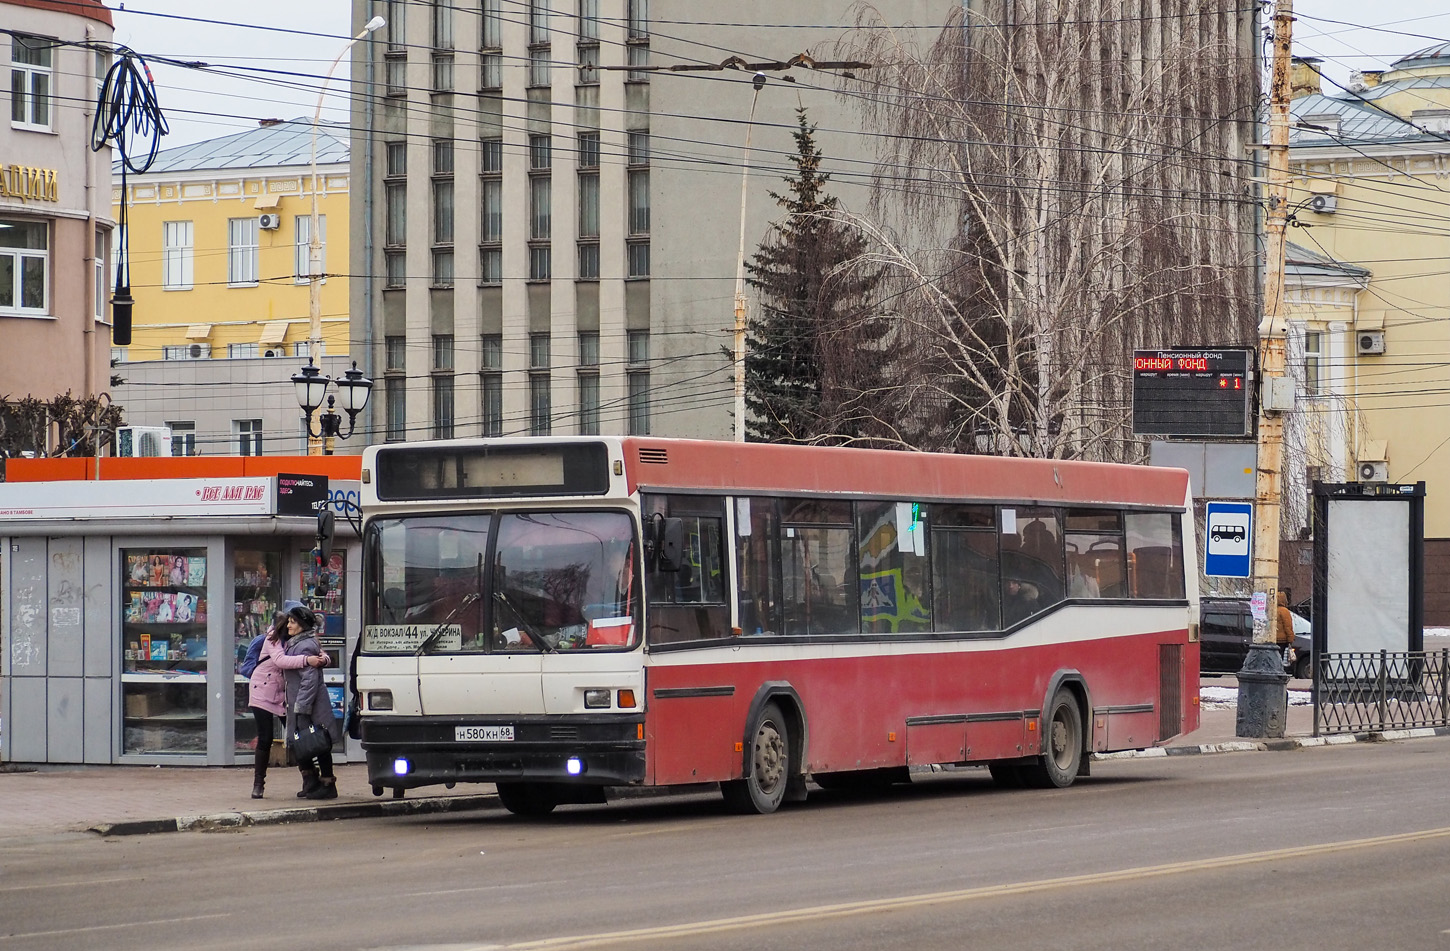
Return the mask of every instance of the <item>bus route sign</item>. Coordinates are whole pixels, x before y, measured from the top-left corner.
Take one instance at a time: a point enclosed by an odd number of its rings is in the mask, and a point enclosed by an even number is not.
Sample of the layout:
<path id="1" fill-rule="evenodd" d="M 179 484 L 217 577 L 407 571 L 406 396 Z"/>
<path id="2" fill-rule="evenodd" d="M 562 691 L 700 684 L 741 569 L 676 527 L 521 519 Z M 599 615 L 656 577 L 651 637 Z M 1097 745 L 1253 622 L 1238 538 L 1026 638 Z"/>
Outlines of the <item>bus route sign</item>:
<path id="1" fill-rule="evenodd" d="M 1137 435 L 1192 437 L 1245 437 L 1253 434 L 1250 368 L 1253 350 L 1245 349 L 1141 350 L 1134 352 L 1133 377 L 1133 432 Z"/>

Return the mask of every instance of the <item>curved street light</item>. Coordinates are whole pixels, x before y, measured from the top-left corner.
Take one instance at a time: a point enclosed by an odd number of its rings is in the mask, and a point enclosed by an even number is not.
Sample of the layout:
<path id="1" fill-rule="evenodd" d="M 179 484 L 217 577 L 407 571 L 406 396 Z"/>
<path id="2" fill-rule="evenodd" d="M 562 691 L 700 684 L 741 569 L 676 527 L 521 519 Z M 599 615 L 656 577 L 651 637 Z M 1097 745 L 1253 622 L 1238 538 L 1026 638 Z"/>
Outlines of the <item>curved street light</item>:
<path id="1" fill-rule="evenodd" d="M 355 361 L 340 379 L 325 376 L 309 357 L 308 364 L 291 378 L 299 405 L 304 411 L 308 436 L 312 439 L 322 440 L 323 454 L 332 455 L 332 440 L 349 438 L 353 434 L 357 417 L 365 408 L 368 402 L 373 382 L 365 377 Z M 339 395 L 342 408 L 348 415 L 347 432 L 341 432 L 342 417 L 335 411 Z M 322 406 L 325 397 L 327 408 L 318 418 L 318 429 L 314 431 L 312 417 L 315 411 Z M 329 385 L 336 386 L 337 396 L 327 394 Z"/>

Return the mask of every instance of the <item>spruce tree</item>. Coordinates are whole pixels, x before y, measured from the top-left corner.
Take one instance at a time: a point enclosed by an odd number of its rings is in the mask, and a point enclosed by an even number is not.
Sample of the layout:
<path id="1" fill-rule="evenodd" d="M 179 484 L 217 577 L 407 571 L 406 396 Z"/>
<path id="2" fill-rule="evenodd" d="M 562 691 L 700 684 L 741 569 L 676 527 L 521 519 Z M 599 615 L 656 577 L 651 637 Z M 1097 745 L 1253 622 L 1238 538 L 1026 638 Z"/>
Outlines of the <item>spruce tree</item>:
<path id="1" fill-rule="evenodd" d="M 747 325 L 746 379 L 747 437 L 755 441 L 833 444 L 859 442 L 877 427 L 872 404 L 889 354 L 882 340 L 888 329 L 875 311 L 873 294 L 880 273 L 852 266 L 866 247 L 860 235 L 829 215 L 838 201 L 824 189 L 831 176 L 821 171 L 822 158 L 804 107 L 797 110 L 795 174 L 786 178 L 788 194 L 770 193 L 787 214 L 773 226 L 747 266 L 749 284 L 758 290 L 759 312 Z"/>

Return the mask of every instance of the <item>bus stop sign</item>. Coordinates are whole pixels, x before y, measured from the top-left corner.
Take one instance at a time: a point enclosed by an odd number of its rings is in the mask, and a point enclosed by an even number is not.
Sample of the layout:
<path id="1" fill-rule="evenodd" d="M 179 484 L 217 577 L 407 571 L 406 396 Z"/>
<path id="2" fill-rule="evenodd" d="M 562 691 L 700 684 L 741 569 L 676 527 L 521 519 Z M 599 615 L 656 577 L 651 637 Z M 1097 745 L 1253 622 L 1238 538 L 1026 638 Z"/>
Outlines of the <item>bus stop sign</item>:
<path id="1" fill-rule="evenodd" d="M 1251 550 L 1253 515 L 1253 507 L 1250 503 L 1209 501 L 1206 506 L 1204 574 L 1210 577 L 1248 578 L 1251 574 Z"/>

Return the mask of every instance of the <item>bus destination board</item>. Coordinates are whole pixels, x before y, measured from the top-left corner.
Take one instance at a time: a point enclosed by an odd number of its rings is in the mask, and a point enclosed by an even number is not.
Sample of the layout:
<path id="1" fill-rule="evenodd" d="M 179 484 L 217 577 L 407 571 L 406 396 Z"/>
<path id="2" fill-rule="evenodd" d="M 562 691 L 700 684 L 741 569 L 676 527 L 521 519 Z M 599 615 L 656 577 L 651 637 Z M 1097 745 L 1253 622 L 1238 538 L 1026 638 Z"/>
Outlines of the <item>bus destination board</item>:
<path id="1" fill-rule="evenodd" d="M 1186 350 L 1139 350 L 1134 352 L 1133 377 L 1133 432 L 1137 435 L 1192 437 L 1245 437 L 1253 434 L 1250 371 L 1252 351 L 1248 349 Z"/>

